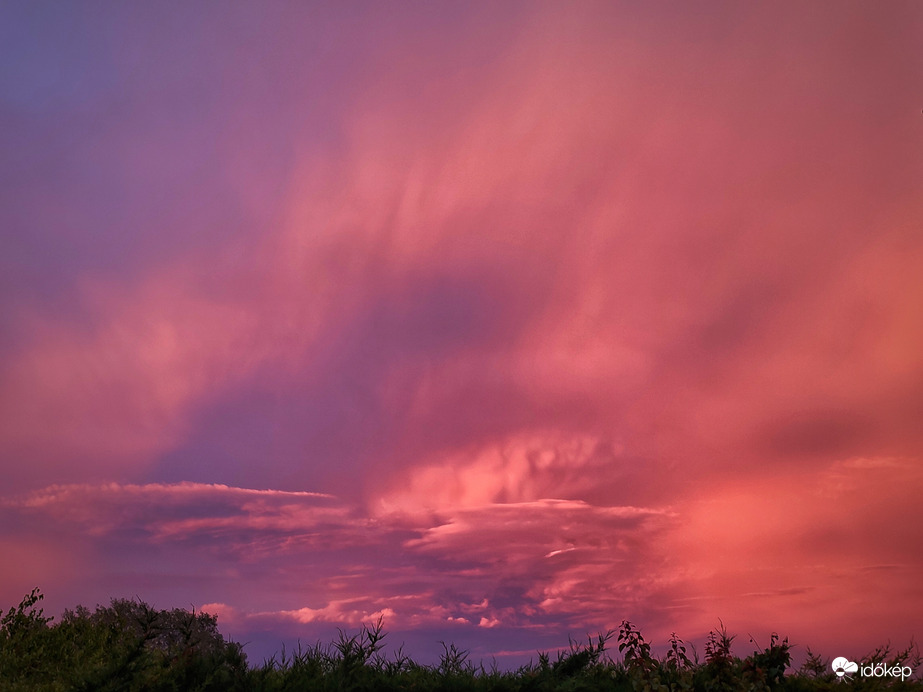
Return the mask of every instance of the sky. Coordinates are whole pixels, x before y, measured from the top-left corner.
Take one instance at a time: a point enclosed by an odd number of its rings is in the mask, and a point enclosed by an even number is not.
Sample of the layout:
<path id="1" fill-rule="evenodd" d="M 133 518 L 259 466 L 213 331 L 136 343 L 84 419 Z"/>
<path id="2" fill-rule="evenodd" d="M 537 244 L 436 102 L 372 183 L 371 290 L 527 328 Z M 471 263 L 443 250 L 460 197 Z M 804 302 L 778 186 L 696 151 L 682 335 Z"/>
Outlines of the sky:
<path id="1" fill-rule="evenodd" d="M 390 643 L 425 661 L 438 658 L 440 639 L 470 650 L 472 659 L 511 664 L 631 620 L 658 649 L 673 632 L 693 643 L 724 622 L 742 656 L 776 632 L 832 659 L 923 636 L 923 195 L 923 4 L 909 2 L 611 3 L 95 3 L 12 2 L 0 7 L 0 605 L 8 609 L 38 585 L 48 613 L 125 598 L 208 611 L 255 663 L 293 642 L 325 641 L 381 617 Z"/>

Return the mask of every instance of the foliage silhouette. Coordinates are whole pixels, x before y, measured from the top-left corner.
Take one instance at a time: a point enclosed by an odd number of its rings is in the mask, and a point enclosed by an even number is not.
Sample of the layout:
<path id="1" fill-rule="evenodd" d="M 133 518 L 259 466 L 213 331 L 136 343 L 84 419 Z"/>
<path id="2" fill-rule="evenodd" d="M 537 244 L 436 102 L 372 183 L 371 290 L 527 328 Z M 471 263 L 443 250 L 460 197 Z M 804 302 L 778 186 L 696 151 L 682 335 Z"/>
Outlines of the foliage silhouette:
<path id="1" fill-rule="evenodd" d="M 200 692 L 246 689 L 247 676 L 246 659 L 239 644 L 225 641 L 218 631 L 216 617 L 207 614 L 178 609 L 157 611 L 142 601 L 119 599 L 92 612 L 82 606 L 64 613 L 60 622 L 52 626 L 37 604 L 44 598 L 35 588 L 19 605 L 0 618 L 0 690 L 13 692 L 20 690 L 128 691 L 143 690 L 154 692 L 180 690 Z"/>

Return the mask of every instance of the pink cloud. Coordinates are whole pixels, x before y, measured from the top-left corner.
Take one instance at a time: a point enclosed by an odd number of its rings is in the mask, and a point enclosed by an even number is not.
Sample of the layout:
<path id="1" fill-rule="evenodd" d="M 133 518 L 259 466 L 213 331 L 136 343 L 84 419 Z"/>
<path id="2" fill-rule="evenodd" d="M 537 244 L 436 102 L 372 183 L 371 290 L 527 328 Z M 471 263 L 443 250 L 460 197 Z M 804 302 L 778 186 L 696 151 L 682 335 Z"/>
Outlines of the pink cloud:
<path id="1" fill-rule="evenodd" d="M 146 466 L 156 454 L 170 449 L 188 430 L 187 417 L 194 402 L 207 395 L 212 396 L 262 362 L 256 316 L 248 306 L 200 294 L 188 269 L 163 267 L 150 276 L 127 286 L 88 280 L 79 289 L 88 324 L 81 325 L 32 315 L 20 325 L 28 339 L 28 346 L 4 362 L 5 386 L 0 402 L 4 413 L 0 433 L 3 444 L 34 460 L 47 477 L 75 478 L 88 473 L 103 477 L 135 472 Z"/>
<path id="2" fill-rule="evenodd" d="M 883 636 L 910 638 L 914 632 L 897 612 L 915 599 L 915 577 L 923 566 L 908 547 L 919 539 L 913 517 L 920 513 L 915 499 L 923 485 L 923 480 L 917 463 L 898 458 L 841 460 L 820 471 L 785 472 L 773 483 L 764 478 L 730 481 L 712 487 L 708 495 L 676 507 L 683 520 L 674 532 L 664 538 L 666 548 L 673 554 L 682 586 L 692 608 L 688 616 L 691 627 L 708 628 L 716 612 L 725 612 L 727 621 L 769 632 L 782 611 L 792 636 L 805 641 L 825 641 L 844 646 L 852 639 L 869 648 Z"/>
<path id="3" fill-rule="evenodd" d="M 303 74 L 299 21 L 274 21 L 290 42 L 265 58 L 307 87 L 274 91 L 256 63 L 236 57 L 237 35 L 216 34 L 227 74 L 244 73 L 247 98 L 207 89 L 209 113 L 227 113 L 207 167 L 228 168 L 228 179 L 168 195 L 145 187 L 149 170 L 171 172 L 213 123 L 182 131 L 180 152 L 164 126 L 150 132 L 147 95 L 84 150 L 152 207 L 165 195 L 177 208 L 149 223 L 138 257 L 125 268 L 78 265 L 66 317 L 56 302 L 10 298 L 0 374 L 0 444 L 10 487 L 0 509 L 42 546 L 29 558 L 17 527 L 0 536 L 26 576 L 64 583 L 51 555 L 93 586 L 94 553 L 111 591 L 140 583 L 175 594 L 190 582 L 216 589 L 203 599 L 239 626 L 357 623 L 381 613 L 402 626 L 510 631 L 611 626 L 625 616 L 646 618 L 659 637 L 669 628 L 705 631 L 721 616 L 765 628 L 792 626 L 812 640 L 859 627 L 857 617 L 871 613 L 874 636 L 903 636 L 921 567 L 903 548 L 917 541 L 923 369 L 919 165 L 908 144 L 918 136 L 916 11 L 846 7 L 836 17 L 774 7 L 695 12 L 550 7 L 480 10 L 449 30 L 441 25 L 439 38 L 420 36 L 401 15 L 350 17 L 350 53 L 331 74 Z M 34 224 L 62 229 L 86 189 L 71 180 L 60 214 L 47 201 Z M 237 213 L 243 230 L 223 234 L 209 229 Z M 284 153 L 284 166 L 262 152 L 268 142 Z M 90 203 L 116 213 L 110 191 Z M 3 572 L 3 588 L 27 577 Z M 279 113 L 257 110 L 265 94 Z"/>
<path id="4" fill-rule="evenodd" d="M 172 484 L 121 484 L 52 486 L 17 498 L 4 499 L 3 506 L 30 513 L 40 512 L 58 521 L 80 526 L 91 535 L 103 536 L 129 527 L 145 531 L 146 540 L 158 543 L 223 536 L 233 545 L 239 541 L 237 537 L 253 533 L 245 546 L 249 551 L 258 547 L 250 541 L 262 533 L 275 535 L 298 533 L 290 538 L 296 545 L 273 544 L 273 550 L 303 549 L 312 540 L 324 539 L 309 531 L 330 524 L 346 528 L 354 524 L 350 511 L 330 495 L 321 493 L 237 488 L 219 484 L 185 483 Z"/>
<path id="5" fill-rule="evenodd" d="M 590 437 L 572 437 L 549 431 L 519 435 L 483 446 L 453 450 L 428 463 L 424 462 L 410 468 L 388 482 L 375 499 L 374 511 L 384 513 L 410 513 L 447 508 L 482 506 L 494 503 L 520 503 L 550 498 L 578 497 L 603 476 L 611 472 L 612 465 L 618 463 L 617 456 L 604 440 Z"/>

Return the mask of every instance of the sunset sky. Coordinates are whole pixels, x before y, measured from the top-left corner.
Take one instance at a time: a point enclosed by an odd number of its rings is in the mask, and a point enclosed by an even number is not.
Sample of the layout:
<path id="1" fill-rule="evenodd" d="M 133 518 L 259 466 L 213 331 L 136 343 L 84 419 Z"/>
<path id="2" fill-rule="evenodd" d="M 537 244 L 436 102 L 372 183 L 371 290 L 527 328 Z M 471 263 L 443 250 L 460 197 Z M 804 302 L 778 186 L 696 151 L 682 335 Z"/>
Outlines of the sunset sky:
<path id="1" fill-rule="evenodd" d="M 923 4 L 916 2 L 556 3 L 514 2 L 3 3 L 0 21 L 0 609 L 40 586 L 47 613 L 136 596 L 158 607 L 204 608 L 256 663 L 286 644 L 324 640 L 382 616 L 391 643 L 426 661 L 438 656 L 441 639 L 471 650 L 471 658 L 514 662 L 631 620 L 657 648 L 672 632 L 697 643 L 722 620 L 745 655 L 774 630 L 827 656 L 858 657 L 888 640 L 900 647 L 923 632 Z"/>

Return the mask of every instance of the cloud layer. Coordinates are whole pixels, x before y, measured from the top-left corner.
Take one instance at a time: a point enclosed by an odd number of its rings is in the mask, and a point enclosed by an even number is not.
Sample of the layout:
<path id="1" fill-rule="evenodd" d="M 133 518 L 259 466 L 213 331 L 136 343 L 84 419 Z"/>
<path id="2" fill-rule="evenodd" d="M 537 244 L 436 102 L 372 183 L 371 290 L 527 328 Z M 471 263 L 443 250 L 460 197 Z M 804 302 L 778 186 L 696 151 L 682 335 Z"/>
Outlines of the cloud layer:
<path id="1" fill-rule="evenodd" d="M 922 566 L 907 547 L 919 543 L 923 396 L 923 303 L 919 140 L 919 7 L 755 8 L 713 3 L 699 11 L 654 7 L 521 5 L 394 12 L 373 7 L 231 9 L 218 20 L 204 6 L 171 12 L 125 7 L 99 18 L 82 9 L 5 8 L 0 143 L 3 147 L 0 255 L 0 456 L 5 479 L 0 542 L 16 567 L 0 570 L 0 595 L 11 603 L 38 582 L 63 606 L 124 594 L 209 605 L 234 632 L 319 633 L 379 616 L 406 632 L 478 632 L 484 654 L 614 625 L 629 616 L 654 635 L 700 636 L 722 618 L 732 627 L 782 631 L 816 646 L 865 647 L 913 635 Z"/>
<path id="2" fill-rule="evenodd" d="M 24 550 L 37 534 L 74 562 L 67 574 L 33 554 L 24 563 L 32 573 L 68 594 L 73 581 L 99 598 L 144 584 L 150 597 L 161 600 L 206 593 L 215 600 L 192 600 L 196 606 L 216 613 L 232 636 L 271 631 L 275 637 L 324 636 L 334 627 L 356 627 L 381 617 L 396 636 L 447 629 L 470 638 L 475 630 L 501 628 L 524 641 L 542 641 L 528 634 L 614 629 L 625 616 L 647 624 L 648 635 L 663 641 L 671 631 L 683 628 L 691 639 L 712 628 L 716 612 L 754 633 L 772 631 L 782 611 L 790 635 L 826 646 L 873 646 L 877 638 L 913 633 L 899 624 L 919 592 L 917 577 L 922 566 L 912 547 L 922 537 L 914 527 L 895 528 L 897 519 L 914 515 L 921 476 L 918 466 L 904 459 L 856 459 L 833 464 L 820 473 L 788 473 L 775 489 L 764 478 L 720 483 L 707 495 L 689 497 L 671 507 L 605 506 L 565 499 L 447 501 L 423 487 L 415 503 L 382 497 L 374 514 L 329 495 L 187 483 L 174 484 L 53 486 L 3 502 L 4 525 L 21 529 L 4 532 L 4 544 Z M 835 632 L 858 632 L 860 636 L 838 637 Z M 481 643 L 481 654 L 497 652 Z M 480 474 L 479 459 L 469 465 Z M 91 574 L 95 584 L 80 583 Z"/>

